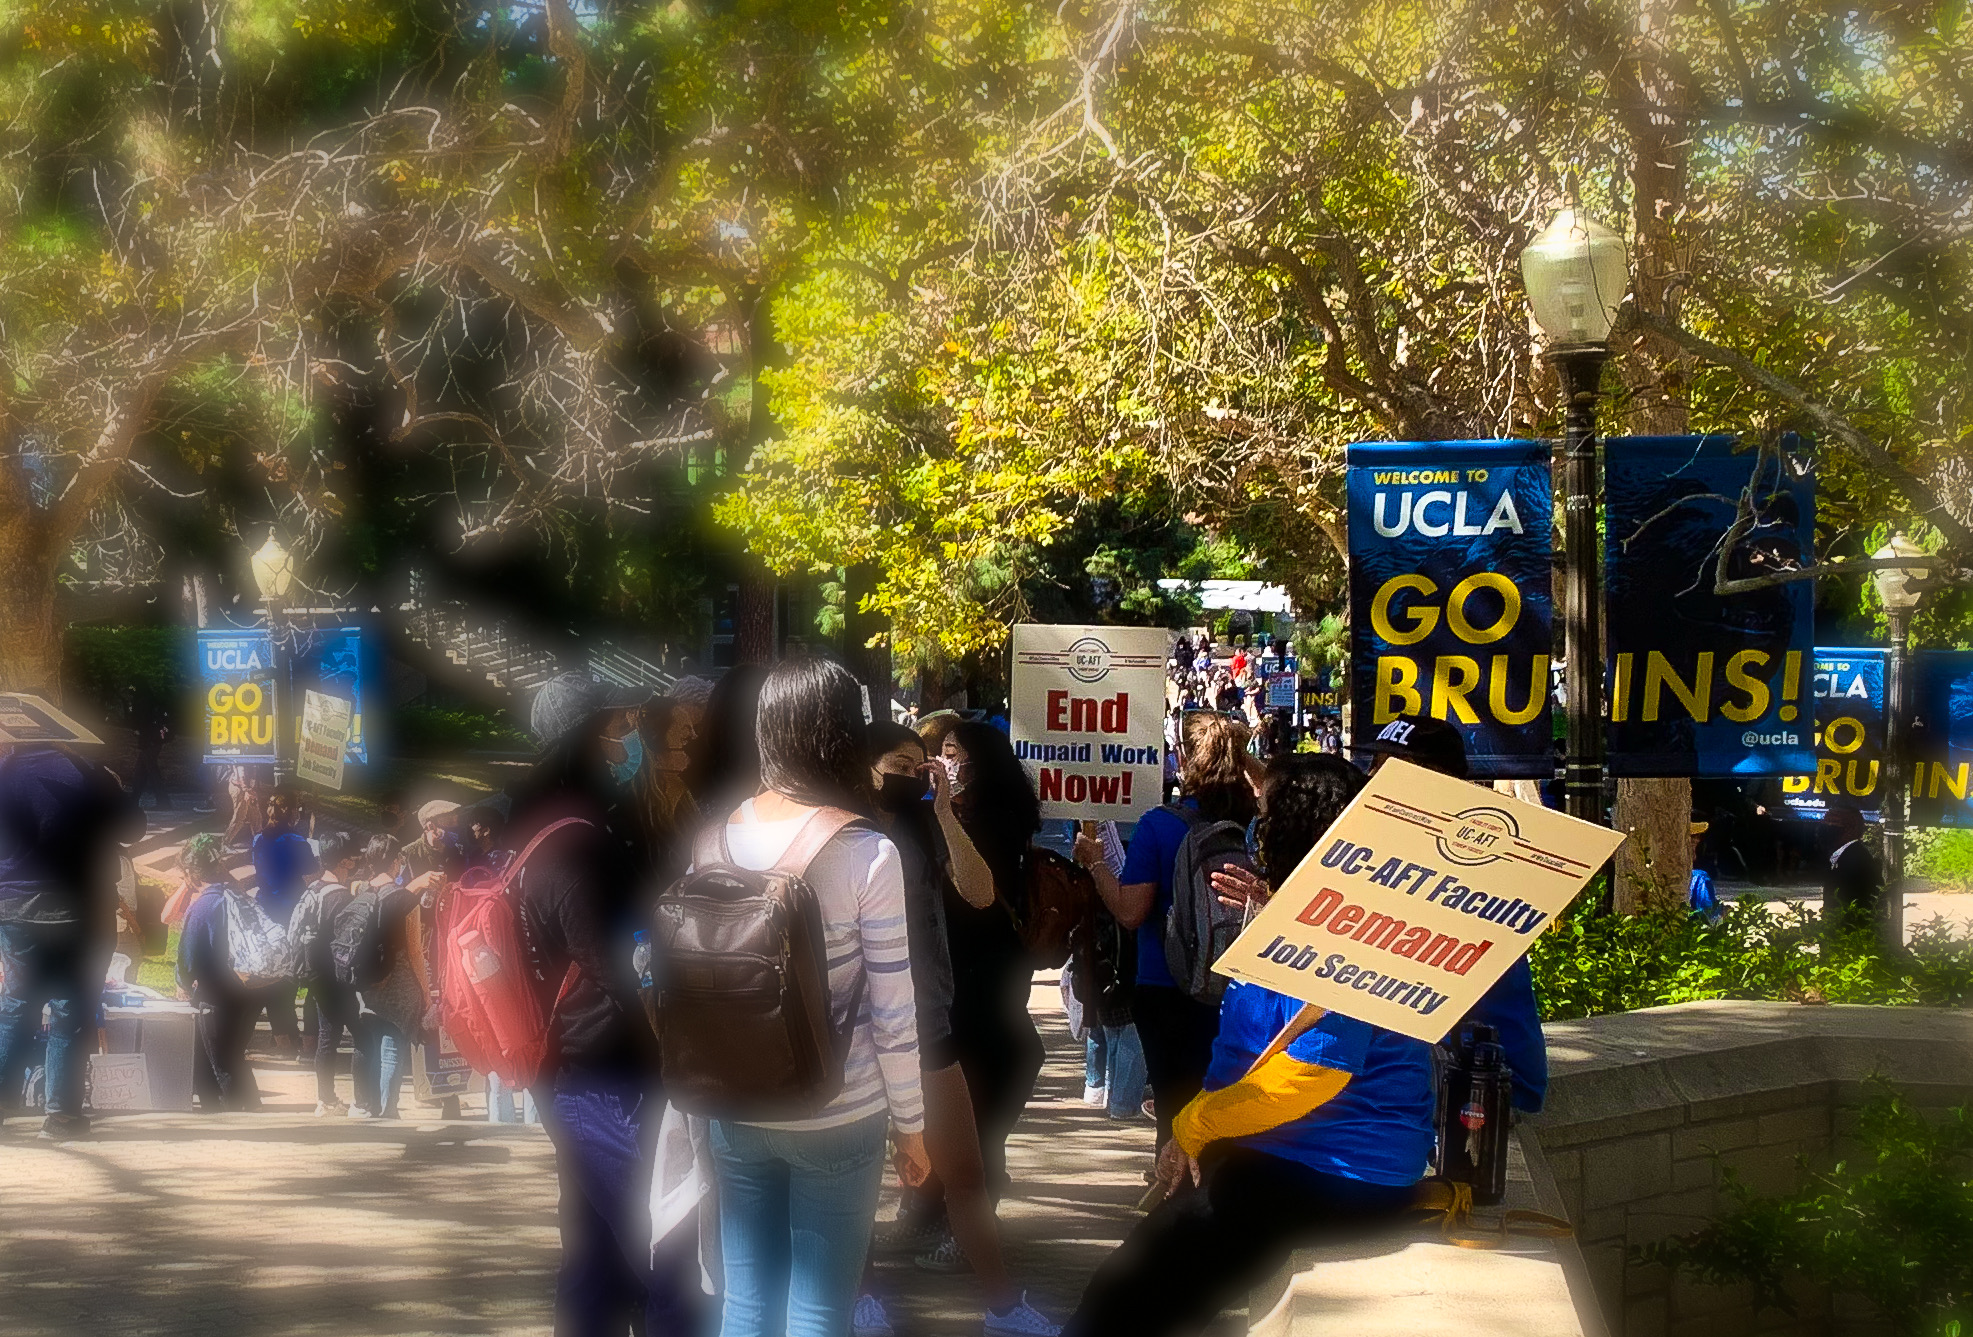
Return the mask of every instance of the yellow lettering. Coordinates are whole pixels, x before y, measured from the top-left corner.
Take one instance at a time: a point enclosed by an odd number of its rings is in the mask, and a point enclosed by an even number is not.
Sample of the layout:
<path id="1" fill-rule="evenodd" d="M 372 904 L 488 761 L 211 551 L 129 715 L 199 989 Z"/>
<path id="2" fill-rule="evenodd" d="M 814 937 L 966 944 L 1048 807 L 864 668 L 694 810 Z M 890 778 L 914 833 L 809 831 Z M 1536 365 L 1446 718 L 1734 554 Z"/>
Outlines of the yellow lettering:
<path id="1" fill-rule="evenodd" d="M 1764 651 L 1748 649 L 1738 652 L 1729 659 L 1725 667 L 1724 675 L 1730 687 L 1747 693 L 1748 701 L 1743 705 L 1721 702 L 1720 714 L 1733 722 L 1746 723 L 1759 719 L 1767 712 L 1772 697 L 1767 682 L 1746 671 L 1749 665 L 1766 665 L 1769 656 Z"/>
<path id="2" fill-rule="evenodd" d="M 1479 722 L 1479 718 L 1465 698 L 1480 683 L 1480 667 L 1471 657 L 1453 655 L 1439 657 L 1434 665 L 1431 710 L 1433 717 L 1444 720 L 1448 717 L 1448 706 L 1460 723 L 1474 724 Z"/>
<path id="3" fill-rule="evenodd" d="M 1625 722 L 1628 718 L 1628 705 L 1632 677 L 1633 653 L 1625 652 L 1615 656 L 1614 682 L 1611 697 L 1611 721 L 1617 723 Z"/>
<path id="4" fill-rule="evenodd" d="M 253 734 L 253 740 L 256 745 L 265 746 L 272 742 L 274 735 L 274 719 L 269 715 L 252 716 Z"/>
<path id="5" fill-rule="evenodd" d="M 1817 762 L 1817 768 L 1815 780 L 1815 793 L 1839 793 L 1839 782 L 1840 762 L 1831 758 L 1820 758 Z"/>
<path id="6" fill-rule="evenodd" d="M 1792 794 L 1800 794 L 1805 793 L 1810 789 L 1811 777 L 1804 775 L 1790 775 L 1782 777 L 1782 786 L 1785 793 Z"/>
<path id="7" fill-rule="evenodd" d="M 1391 645 L 1411 645 L 1423 640 L 1436 627 L 1439 614 L 1437 608 L 1402 609 L 1412 620 L 1412 627 L 1401 632 L 1390 620 L 1391 606 L 1400 590 L 1411 589 L 1429 597 L 1437 592 L 1437 585 L 1427 577 L 1414 573 L 1408 573 L 1391 578 L 1376 592 L 1371 608 L 1372 628 L 1378 636 Z"/>
<path id="8" fill-rule="evenodd" d="M 213 716 L 210 720 L 210 742 L 212 746 L 226 746 L 229 741 L 228 719 L 220 716 Z"/>
<path id="9" fill-rule="evenodd" d="M 1416 664 L 1408 658 L 1396 656 L 1378 656 L 1376 663 L 1376 682 L 1373 705 L 1373 723 L 1382 725 L 1403 714 L 1418 714 L 1422 708 L 1421 696 L 1417 690 L 1418 672 Z"/>
<path id="10" fill-rule="evenodd" d="M 234 715 L 229 717 L 230 727 L 230 743 L 234 745 L 248 745 L 253 721 L 251 717 L 243 715 Z"/>
<path id="11" fill-rule="evenodd" d="M 1865 742 L 1865 732 L 1860 720 L 1853 717 L 1843 717 L 1831 722 L 1823 731 L 1821 742 L 1828 751 L 1840 754 L 1846 754 L 1856 751 Z M 1847 743 L 1838 740 L 1838 730 L 1846 730 Z"/>
<path id="12" fill-rule="evenodd" d="M 1499 640 L 1512 630 L 1518 619 L 1521 606 L 1520 591 L 1510 578 L 1500 572 L 1478 572 L 1459 582 L 1448 597 L 1446 612 L 1448 625 L 1457 637 L 1470 644 L 1484 644 Z M 1468 619 L 1465 610 L 1467 599 L 1481 588 L 1494 589 L 1503 599 L 1503 609 L 1498 619 L 1489 627 L 1476 629 Z"/>
<path id="13" fill-rule="evenodd" d="M 208 693 L 208 710 L 214 714 L 226 714 L 232 710 L 233 692 L 231 684 L 221 681 L 213 684 Z"/>
<path id="14" fill-rule="evenodd" d="M 1653 722 L 1659 720 L 1661 688 L 1668 686 L 1693 720 L 1699 723 L 1706 723 L 1710 710 L 1710 693 L 1714 655 L 1712 651 L 1700 652 L 1697 657 L 1695 680 L 1689 687 L 1678 678 L 1665 656 L 1661 652 L 1652 651 L 1648 654 L 1643 695 L 1642 721 Z"/>
<path id="15" fill-rule="evenodd" d="M 1509 656 L 1503 654 L 1492 656 L 1489 684 L 1489 708 L 1494 720 L 1507 725 L 1524 725 L 1536 718 L 1547 700 L 1548 655 L 1536 655 L 1532 657 L 1529 689 L 1522 709 L 1512 709 L 1507 705 L 1508 667 Z"/>
<path id="16" fill-rule="evenodd" d="M 1869 760 L 1869 779 L 1860 786 L 1857 780 L 1858 759 L 1852 759 L 1847 763 L 1846 774 L 1846 788 L 1851 795 L 1861 797 L 1873 794 L 1878 784 L 1879 764 L 1875 759 Z"/>
<path id="17" fill-rule="evenodd" d="M 249 681 L 241 683 L 235 690 L 232 707 L 241 714 L 250 715 L 258 713 L 263 708 L 264 700 L 262 691 L 258 684 Z"/>
<path id="18" fill-rule="evenodd" d="M 1944 764 L 1933 762 L 1929 797 L 1937 799 L 1942 782 L 1955 799 L 1962 801 L 1966 800 L 1968 789 L 1968 763 L 1960 763 L 1954 772 L 1948 772 Z"/>

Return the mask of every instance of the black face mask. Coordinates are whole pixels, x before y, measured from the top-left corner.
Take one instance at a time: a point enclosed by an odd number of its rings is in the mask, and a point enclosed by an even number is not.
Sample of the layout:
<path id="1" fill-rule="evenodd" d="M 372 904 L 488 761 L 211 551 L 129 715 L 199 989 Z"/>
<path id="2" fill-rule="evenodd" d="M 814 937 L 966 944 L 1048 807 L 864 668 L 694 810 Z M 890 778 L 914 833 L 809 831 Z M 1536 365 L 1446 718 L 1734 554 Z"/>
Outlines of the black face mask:
<path id="1" fill-rule="evenodd" d="M 913 805 L 922 802 L 929 791 L 928 780 L 921 774 L 905 774 L 885 773 L 882 778 L 876 801 L 879 808 L 890 813 L 905 813 L 913 810 Z"/>

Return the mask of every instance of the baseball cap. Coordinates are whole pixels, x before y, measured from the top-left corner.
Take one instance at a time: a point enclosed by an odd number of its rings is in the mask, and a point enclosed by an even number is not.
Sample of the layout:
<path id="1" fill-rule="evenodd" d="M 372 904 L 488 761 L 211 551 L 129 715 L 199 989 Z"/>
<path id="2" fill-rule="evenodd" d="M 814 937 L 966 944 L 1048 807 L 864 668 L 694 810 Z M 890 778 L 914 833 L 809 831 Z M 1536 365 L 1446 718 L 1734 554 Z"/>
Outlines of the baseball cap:
<path id="1" fill-rule="evenodd" d="M 530 727 L 538 742 L 545 746 L 561 739 L 587 723 L 599 712 L 641 706 L 649 699 L 651 690 L 603 682 L 579 672 L 569 671 L 552 678 L 537 691 L 530 710 Z"/>
<path id="2" fill-rule="evenodd" d="M 1441 773 L 1464 779 L 1469 772 L 1463 739 L 1458 729 L 1448 722 L 1430 716 L 1402 715 L 1385 724 L 1364 749 L 1367 753 L 1392 755 Z"/>
<path id="3" fill-rule="evenodd" d="M 447 800 L 434 799 L 421 806 L 416 813 L 420 826 L 431 823 L 458 812 L 461 805 Z"/>

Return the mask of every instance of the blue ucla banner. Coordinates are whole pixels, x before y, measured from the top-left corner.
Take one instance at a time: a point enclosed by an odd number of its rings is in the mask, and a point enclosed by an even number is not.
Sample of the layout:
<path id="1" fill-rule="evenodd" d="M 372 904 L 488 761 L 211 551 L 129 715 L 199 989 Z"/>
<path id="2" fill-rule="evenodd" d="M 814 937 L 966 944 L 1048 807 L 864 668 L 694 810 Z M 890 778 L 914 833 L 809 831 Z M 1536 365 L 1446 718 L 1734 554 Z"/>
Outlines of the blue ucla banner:
<path id="1" fill-rule="evenodd" d="M 1737 451 L 1733 435 L 1611 438 L 1605 442 L 1608 763 L 1612 775 L 1635 777 L 1800 775 L 1816 769 L 1809 675 L 1813 656 L 1813 582 L 1797 581 L 1729 595 L 1715 594 L 1716 564 L 1743 493 L 1751 493 L 1755 522 L 1735 547 L 1725 574 L 1736 579 L 1791 570 L 1813 561 L 1814 477 L 1788 437 L 1779 456 Z"/>
<path id="2" fill-rule="evenodd" d="M 293 701 L 302 702 L 304 692 L 311 690 L 350 703 L 350 730 L 345 750 L 345 763 L 364 764 L 370 760 L 365 724 L 366 644 L 360 627 L 296 629 L 288 664 Z M 297 709 L 293 729 L 300 729 L 300 713 Z"/>
<path id="3" fill-rule="evenodd" d="M 199 630 L 196 643 L 196 674 L 205 722 L 203 760 L 208 763 L 273 763 L 276 758 L 275 714 L 276 696 L 272 640 L 265 630 Z"/>
<path id="4" fill-rule="evenodd" d="M 1817 648 L 1812 671 L 1812 693 L 1815 704 L 1815 773 L 1783 777 L 1784 804 L 1804 818 L 1819 819 L 1832 807 L 1856 807 L 1869 822 L 1879 821 L 1879 791 L 1884 761 L 1887 652 L 1879 648 Z"/>
<path id="5" fill-rule="evenodd" d="M 1364 749 L 1393 717 L 1420 713 L 1452 722 L 1461 729 L 1474 778 L 1549 777 L 1554 771 L 1550 724 L 1552 494 L 1549 446 L 1529 440 L 1357 444 L 1349 447 L 1347 481 L 1354 745 Z"/>
<path id="6" fill-rule="evenodd" d="M 1913 703 L 1910 823 L 1918 826 L 1973 827 L 1973 794 L 1969 794 L 1969 771 L 1973 769 L 1973 651 L 1927 651 L 1912 656 L 1911 698 Z"/>

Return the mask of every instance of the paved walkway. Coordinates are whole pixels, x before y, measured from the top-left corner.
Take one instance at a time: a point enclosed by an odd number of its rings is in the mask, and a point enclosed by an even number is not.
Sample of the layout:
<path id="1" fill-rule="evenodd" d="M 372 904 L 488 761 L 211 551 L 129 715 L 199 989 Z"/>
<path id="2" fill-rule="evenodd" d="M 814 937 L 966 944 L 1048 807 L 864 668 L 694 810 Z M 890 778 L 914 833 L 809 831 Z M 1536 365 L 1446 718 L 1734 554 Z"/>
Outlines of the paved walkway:
<path id="1" fill-rule="evenodd" d="M 370 1123 L 312 1118 L 312 1077 L 297 1066 L 264 1062 L 257 1071 L 271 1111 L 257 1115 L 144 1115 L 104 1118 L 89 1141 L 55 1147 L 32 1138 L 38 1123 L 15 1118 L 0 1133 L 0 1332 L 10 1337 L 234 1337 L 548 1333 L 557 1245 L 553 1156 L 540 1130 L 434 1120 Z M 1014 1196 L 1001 1208 L 1011 1265 L 1047 1313 L 1066 1317 L 1088 1274 L 1132 1224 L 1152 1141 L 1149 1123 L 1120 1124 L 1081 1104 L 1082 1061 L 1048 985 L 1036 987 L 1037 1015 L 1050 1056 L 1033 1103 L 1011 1142 Z M 903 1258 L 879 1258 L 880 1277 L 902 1337 L 952 1337 L 979 1332 L 979 1305 L 969 1279 L 927 1276 Z"/>

